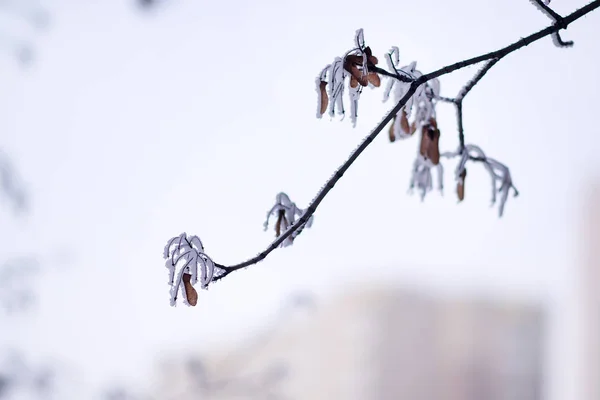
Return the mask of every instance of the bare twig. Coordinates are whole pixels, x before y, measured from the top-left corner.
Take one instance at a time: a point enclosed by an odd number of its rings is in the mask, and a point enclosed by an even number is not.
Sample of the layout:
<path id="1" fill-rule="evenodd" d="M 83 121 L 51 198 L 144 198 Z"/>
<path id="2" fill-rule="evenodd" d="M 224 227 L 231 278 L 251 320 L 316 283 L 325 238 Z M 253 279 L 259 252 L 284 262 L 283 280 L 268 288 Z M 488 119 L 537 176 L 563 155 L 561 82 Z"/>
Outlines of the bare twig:
<path id="1" fill-rule="evenodd" d="M 292 234 L 306 223 L 316 211 L 318 207 L 330 191 L 361 154 L 366 149 L 413 95 L 419 86 L 435 78 L 478 63 L 490 60 L 460 93 L 458 99 L 451 99 L 445 98 L 444 101 L 460 103 L 464 97 L 492 66 L 505 56 L 547 36 L 554 34 L 561 29 L 565 29 L 569 24 L 600 7 L 600 0 L 595 0 L 565 17 L 561 18 L 560 23 L 556 23 L 517 41 L 501 49 L 452 64 L 439 69 L 423 76 L 412 82 L 408 91 L 396 105 L 364 139 L 344 163 L 339 167 L 312 201 L 301 217 L 276 239 L 263 251 L 256 256 L 241 263 L 229 266 L 214 264 L 223 271 L 215 276 L 212 281 L 218 281 L 232 272 L 255 264 L 263 260 Z M 459 121 L 459 132 L 462 132 L 462 106 L 457 106 Z M 402 80 L 398 74 L 385 73 L 385 75 L 394 77 Z M 462 144 L 464 147 L 464 134 L 462 134 Z M 382 71 L 377 70 L 378 73 L 384 74 Z"/>

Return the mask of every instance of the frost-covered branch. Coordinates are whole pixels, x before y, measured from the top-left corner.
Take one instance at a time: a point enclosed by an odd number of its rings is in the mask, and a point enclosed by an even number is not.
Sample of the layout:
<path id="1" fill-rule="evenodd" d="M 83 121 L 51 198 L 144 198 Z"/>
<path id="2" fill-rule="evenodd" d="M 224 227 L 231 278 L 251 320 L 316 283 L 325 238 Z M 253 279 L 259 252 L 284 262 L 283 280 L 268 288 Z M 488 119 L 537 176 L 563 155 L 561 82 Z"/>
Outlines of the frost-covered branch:
<path id="1" fill-rule="evenodd" d="M 219 280 L 232 272 L 255 264 L 261 261 L 277 248 L 288 246 L 309 223 L 320 204 L 354 162 L 390 122 L 394 121 L 390 135 L 390 141 L 412 136 L 419 130 L 421 134 L 421 141 L 413 174 L 413 185 L 426 193 L 432 187 L 431 168 L 438 165 L 441 173 L 439 143 L 440 133 L 435 116 L 435 106 L 438 101 L 456 103 L 461 145 L 456 153 L 443 153 L 445 157 L 461 157 L 456 173 L 459 199 L 464 198 L 465 165 L 468 160 L 482 162 L 492 177 L 493 198 L 495 202 L 497 187 L 501 195 L 499 214 L 502 215 L 510 189 L 519 194 L 513 186 L 509 169 L 497 161 L 486 156 L 478 147 L 464 144 L 464 134 L 462 124 L 462 101 L 467 94 L 498 61 L 507 55 L 543 38 L 554 34 L 576 20 L 600 7 L 600 0 L 595 0 L 550 26 L 521 39 L 501 49 L 449 65 L 427 74 L 416 71 L 416 63 L 398 68 L 399 58 L 395 47 L 386 57 L 392 73 L 377 66 L 379 61 L 365 43 L 363 30 L 357 30 L 355 37 L 355 46 L 322 70 L 317 79 L 317 116 L 321 117 L 329 108 L 329 116 L 345 115 L 343 96 L 346 80 L 348 80 L 352 123 L 357 119 L 357 103 L 364 86 L 380 87 L 380 75 L 393 79 L 383 95 L 389 97 L 395 85 L 396 104 L 332 175 L 305 210 L 293 210 L 288 197 L 278 197 L 277 203 L 268 214 L 276 214 L 278 219 L 275 225 L 277 238 L 263 251 L 249 260 L 230 266 L 215 263 L 206 255 L 199 239 L 189 238 L 184 234 L 169 241 L 165 250 L 171 285 L 171 304 L 174 305 L 180 287 L 189 305 L 197 300 L 192 290 L 197 278 L 198 265 L 202 268 L 201 286 L 206 289 L 210 282 Z M 437 78 L 463 68 L 486 61 L 485 65 L 465 87 L 456 99 L 440 96 Z M 177 281 L 174 274 L 180 264 Z"/>
<path id="2" fill-rule="evenodd" d="M 566 26 L 562 17 L 548 6 L 551 0 L 530 0 L 539 10 L 545 14 L 554 21 L 556 25 L 562 29 L 566 29 Z M 552 34 L 552 38 L 554 43 L 557 47 L 572 47 L 574 43 L 571 41 L 566 42 L 562 40 L 560 35 L 560 31 L 557 31 Z"/>

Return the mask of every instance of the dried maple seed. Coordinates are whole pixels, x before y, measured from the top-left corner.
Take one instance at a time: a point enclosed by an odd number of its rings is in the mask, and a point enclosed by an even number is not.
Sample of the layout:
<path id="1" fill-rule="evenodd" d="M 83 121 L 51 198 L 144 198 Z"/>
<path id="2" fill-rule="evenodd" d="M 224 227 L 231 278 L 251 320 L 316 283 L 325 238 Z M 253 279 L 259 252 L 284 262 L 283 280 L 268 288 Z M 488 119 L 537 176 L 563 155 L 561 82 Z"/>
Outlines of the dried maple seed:
<path id="1" fill-rule="evenodd" d="M 378 87 L 380 86 L 381 82 L 379 75 L 375 73 L 372 72 L 367 75 L 367 79 L 373 86 Z"/>
<path id="2" fill-rule="evenodd" d="M 388 131 L 389 135 L 390 142 L 394 142 L 395 140 L 394 128 L 396 119 L 398 117 L 394 117 Z"/>
<path id="3" fill-rule="evenodd" d="M 285 214 L 285 210 L 281 209 L 278 212 L 278 217 L 275 225 L 276 235 L 278 237 L 280 236 L 282 228 L 286 229 L 288 228 L 284 228 L 288 225 L 287 219 Z"/>
<path id="4" fill-rule="evenodd" d="M 439 143 L 440 131 L 433 124 L 429 124 L 422 127 L 422 131 L 420 147 L 420 154 L 427 159 L 428 159 L 435 165 L 439 164 L 440 154 L 439 147 Z"/>
<path id="5" fill-rule="evenodd" d="M 327 82 L 321 80 L 320 85 L 320 91 L 321 99 L 320 110 L 320 114 L 324 114 L 326 112 L 328 105 L 329 101 L 326 88 Z"/>
<path id="6" fill-rule="evenodd" d="M 368 45 L 364 50 L 365 53 L 369 62 L 375 65 L 378 64 L 378 59 L 374 56 L 372 55 L 372 51 Z"/>
<path id="7" fill-rule="evenodd" d="M 459 201 L 463 201 L 464 200 L 465 180 L 467 173 L 466 168 L 463 170 L 459 176 L 459 179 L 457 183 L 457 194 Z"/>
<path id="8" fill-rule="evenodd" d="M 436 128 L 437 129 L 429 129 L 429 133 L 433 135 L 430 146 L 428 148 L 427 155 L 434 165 L 439 165 L 440 156 L 439 145 L 440 131 Z"/>
<path id="9" fill-rule="evenodd" d="M 194 287 L 192 286 L 191 281 L 191 275 L 184 272 L 183 277 L 183 282 L 185 290 L 187 301 L 191 306 L 196 306 L 197 304 L 198 298 L 198 294 Z"/>
<path id="10" fill-rule="evenodd" d="M 348 72 L 363 86 L 368 86 L 368 80 L 366 75 L 363 75 L 362 64 L 363 66 L 363 59 L 361 56 L 353 55 L 347 55 L 344 64 L 344 69 Z"/>

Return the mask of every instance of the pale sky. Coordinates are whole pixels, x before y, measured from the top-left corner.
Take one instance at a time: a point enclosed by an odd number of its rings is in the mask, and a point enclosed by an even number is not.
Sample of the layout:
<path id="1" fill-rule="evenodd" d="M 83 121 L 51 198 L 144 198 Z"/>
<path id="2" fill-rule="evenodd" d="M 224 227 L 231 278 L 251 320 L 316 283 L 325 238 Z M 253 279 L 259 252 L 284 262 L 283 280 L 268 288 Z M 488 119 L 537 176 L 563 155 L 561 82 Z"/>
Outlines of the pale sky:
<path id="1" fill-rule="evenodd" d="M 465 138 L 508 166 L 521 196 L 509 199 L 502 220 L 490 206 L 490 179 L 481 165 L 469 168 L 465 201 L 457 206 L 453 179 L 454 161 L 445 161 L 445 194 L 430 193 L 423 204 L 407 191 L 418 139 L 390 144 L 384 131 L 361 156 L 317 210 L 312 228 L 304 231 L 291 248 L 280 249 L 258 265 L 233 274 L 200 294 L 198 306 L 170 308 L 166 271 L 161 255 L 166 240 L 183 232 L 201 236 L 208 254 L 218 263 L 235 264 L 263 251 L 274 235 L 262 231 L 262 223 L 278 192 L 285 191 L 301 207 L 305 207 L 333 172 L 394 104 L 382 104 L 383 88 L 364 91 L 360 101 L 358 124 L 315 118 L 316 96 L 313 80 L 324 66 L 353 47 L 355 29 L 364 28 L 366 42 L 381 60 L 391 46 L 399 46 L 402 66 L 416 59 L 418 69 L 425 73 L 457 61 L 499 48 L 548 25 L 550 21 L 527 1 L 426 0 L 417 2 L 303 1 L 214 2 L 173 0 L 159 10 L 143 15 L 127 0 L 45 0 L 53 21 L 47 32 L 33 36 L 37 55 L 35 65 L 23 71 L 8 54 L 0 58 L 1 147 L 10 156 L 32 195 L 32 213 L 22 220 L 1 208 L 2 259 L 33 253 L 49 265 L 37 283 L 39 307 L 29 318 L 4 319 L 0 344 L 24 346 L 33 358 L 54 357 L 76 367 L 84 393 L 114 379 L 143 377 L 157 353 L 192 347 L 202 349 L 246 337 L 277 311 L 279 302 L 296 289 L 326 294 L 341 283 L 387 278 L 460 292 L 467 290 L 550 300 L 558 324 L 567 321 L 576 252 L 582 190 L 590 175 L 600 172 L 598 129 L 597 125 L 600 12 L 596 11 L 571 25 L 562 38 L 576 41 L 573 49 L 557 49 L 549 37 L 509 56 L 495 66 L 464 101 Z M 437 108 L 442 151 L 456 150 L 457 141 L 454 107 L 441 103 Z M 441 78 L 441 95 L 453 97 L 477 69 L 472 67 Z M 587 3 L 581 0 L 554 0 L 555 11 L 566 14 Z M 63 263 L 55 261 L 61 253 L 69 258 Z"/>

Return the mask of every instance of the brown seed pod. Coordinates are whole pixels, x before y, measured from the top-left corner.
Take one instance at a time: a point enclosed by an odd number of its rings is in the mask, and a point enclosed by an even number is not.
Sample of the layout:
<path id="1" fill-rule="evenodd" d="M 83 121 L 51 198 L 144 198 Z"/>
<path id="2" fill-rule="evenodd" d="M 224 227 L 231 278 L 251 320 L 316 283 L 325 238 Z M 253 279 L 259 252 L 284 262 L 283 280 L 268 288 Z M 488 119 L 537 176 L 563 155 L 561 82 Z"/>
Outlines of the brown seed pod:
<path id="1" fill-rule="evenodd" d="M 381 81 L 379 75 L 373 72 L 371 72 L 367 75 L 367 79 L 373 86 L 378 87 L 380 87 L 381 83 Z"/>
<path id="2" fill-rule="evenodd" d="M 285 215 L 285 210 L 279 210 L 278 213 L 278 217 L 275 226 L 276 233 L 276 237 L 279 237 L 281 233 L 282 224 L 284 223 L 288 224 Z"/>
<path id="3" fill-rule="evenodd" d="M 388 133 L 389 133 L 389 138 L 390 142 L 394 142 L 395 140 L 394 128 L 396 119 L 397 117 L 395 116 L 392 121 L 391 125 L 390 125 Z"/>
<path id="4" fill-rule="evenodd" d="M 440 132 L 437 128 L 434 130 L 430 130 L 430 134 L 434 136 L 428 149 L 427 155 L 434 165 L 438 165 L 440 159 L 439 140 L 440 136 Z"/>
<path id="5" fill-rule="evenodd" d="M 437 128 L 430 124 L 422 127 L 422 131 L 420 147 L 420 154 L 427 159 L 428 159 L 435 165 L 439 164 L 440 155 L 439 146 L 439 142 L 440 132 Z"/>
<path id="6" fill-rule="evenodd" d="M 346 69 L 346 64 L 349 66 L 353 66 L 362 65 L 363 63 L 363 57 L 358 55 L 353 54 L 349 54 L 351 55 L 346 56 L 344 64 Z M 346 70 L 350 72 L 347 68 Z"/>
<path id="7" fill-rule="evenodd" d="M 367 56 L 368 61 L 373 64 L 375 65 L 378 64 L 378 59 L 374 56 L 372 55 L 372 51 L 369 46 L 367 46 L 364 51 Z"/>
<path id="8" fill-rule="evenodd" d="M 431 125 L 436 129 L 438 129 L 437 122 L 438 121 L 434 118 L 430 118 L 429 123 Z"/>
<path id="9" fill-rule="evenodd" d="M 350 79 L 350 87 L 352 88 L 356 88 L 358 86 L 358 82 L 356 78 L 353 76 L 351 76 Z"/>
<path id="10" fill-rule="evenodd" d="M 367 86 L 369 82 L 367 76 L 363 74 L 362 67 L 363 59 L 361 56 L 353 55 L 352 54 L 347 56 L 344 62 L 344 69 L 352 75 L 363 87 Z"/>
<path id="11" fill-rule="evenodd" d="M 466 169 L 465 167 L 459 176 L 460 177 L 457 183 L 457 188 L 456 188 L 459 201 L 459 202 L 464 200 L 465 180 L 467 173 Z"/>
<path id="12" fill-rule="evenodd" d="M 415 133 L 417 128 L 416 121 L 413 121 L 413 122 L 410 127 L 410 133 L 411 135 Z"/>
<path id="13" fill-rule="evenodd" d="M 197 304 L 198 298 L 198 294 L 194 287 L 192 286 L 191 281 L 191 275 L 184 272 L 183 277 L 183 282 L 186 295 L 187 301 L 191 306 L 196 306 Z"/>
<path id="14" fill-rule="evenodd" d="M 321 115 L 325 113 L 327 109 L 329 102 L 329 101 L 326 88 L 327 82 L 323 81 L 321 81 L 319 86 L 320 92 L 320 113 Z"/>

